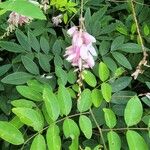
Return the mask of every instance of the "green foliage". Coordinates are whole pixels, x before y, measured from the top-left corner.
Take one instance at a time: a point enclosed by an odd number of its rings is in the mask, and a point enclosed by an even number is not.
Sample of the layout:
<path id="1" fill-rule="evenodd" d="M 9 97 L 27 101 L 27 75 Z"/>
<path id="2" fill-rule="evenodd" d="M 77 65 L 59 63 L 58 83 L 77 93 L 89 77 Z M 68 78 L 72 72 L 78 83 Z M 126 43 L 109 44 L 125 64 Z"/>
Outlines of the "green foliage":
<path id="1" fill-rule="evenodd" d="M 81 94 L 81 97 L 80 97 L 78 102 L 77 105 L 78 110 L 81 112 L 87 111 L 91 106 L 92 105 L 91 96 L 91 91 L 89 89 L 85 89 Z"/>
<path id="2" fill-rule="evenodd" d="M 102 62 L 99 64 L 99 76 L 100 78 L 103 82 L 107 80 L 109 76 L 110 72 L 109 74 L 109 70 L 106 65 Z"/>
<path id="3" fill-rule="evenodd" d="M 83 115 L 81 115 L 79 119 L 79 123 L 81 130 L 84 134 L 86 138 L 90 139 L 92 135 L 92 124 L 89 118 Z"/>
<path id="4" fill-rule="evenodd" d="M 24 139 L 22 133 L 14 126 L 10 123 L 9 122 L 1 121 L 0 122 L 0 137 L 5 140 L 9 142 L 10 143 L 11 143 L 15 145 L 19 145 L 23 143 L 24 141 Z"/>
<path id="5" fill-rule="evenodd" d="M 108 132 L 107 136 L 109 145 L 109 149 L 112 150 L 120 150 L 121 148 L 121 141 L 119 136 L 116 132 L 112 131 Z"/>
<path id="6" fill-rule="evenodd" d="M 34 149 L 39 150 L 46 150 L 46 145 L 44 137 L 40 134 L 38 134 L 34 139 L 31 145 L 30 150 L 36 150 Z"/>
<path id="7" fill-rule="evenodd" d="M 106 83 L 102 83 L 101 85 L 101 89 L 103 97 L 107 102 L 110 102 L 112 94 L 112 88 L 110 84 Z"/>
<path id="8" fill-rule="evenodd" d="M 40 9 L 45 9 L 41 1 L 36 5 L 26 0 L 10 0 L 0 3 L 0 18 L 0 26 L 1 36 L 8 28 L 7 18 L 10 12 L 14 11 L 26 16 L 34 18 L 31 23 L 18 27 L 6 37 L 0 40 L 0 132 L 1 144 L 0 149 L 11 150 L 17 149 L 44 150 L 58 150 L 62 149 L 67 150 L 77 150 L 81 149 L 88 150 L 97 150 L 101 149 L 118 150 L 146 150 L 150 149 L 150 113 L 149 109 L 150 105 L 149 97 L 150 81 L 150 72 L 149 67 L 142 65 L 142 74 L 135 80 L 130 76 L 136 69 L 143 56 L 136 25 L 133 19 L 129 3 L 120 3 L 102 0 L 84 1 L 84 24 L 87 32 L 96 38 L 94 45 L 98 57 L 94 57 L 95 65 L 93 68 L 86 68 L 86 70 L 76 71 L 76 68 L 71 66 L 65 59 L 64 55 L 66 47 L 71 46 L 71 39 L 67 34 L 67 29 L 75 25 L 79 27 L 80 7 L 81 0 L 51 0 L 47 7 L 46 13 Z M 140 0 L 134 3 L 140 32 L 144 43 L 145 50 L 149 55 L 150 47 L 150 20 L 148 2 Z M 60 19 L 64 21 L 57 26 L 53 25 L 52 18 L 60 15 Z M 147 64 L 150 65 L 149 56 L 147 58 Z"/>
<path id="9" fill-rule="evenodd" d="M 126 136 L 129 147 L 130 150 L 140 149 L 143 150 L 148 150 L 148 147 L 144 140 L 141 136 L 140 134 L 139 134 L 135 131 L 129 130 L 128 132 L 127 130 Z"/>
<path id="10" fill-rule="evenodd" d="M 104 115 L 106 123 L 106 125 L 110 128 L 114 128 L 114 127 L 116 124 L 116 117 L 114 113 L 111 109 L 104 108 L 103 111 L 104 111 Z"/>
<path id="11" fill-rule="evenodd" d="M 95 87 L 97 83 L 95 76 L 89 71 L 84 70 L 83 73 L 83 77 L 84 79 L 87 83 L 88 84 L 92 87 Z"/>
<path id="12" fill-rule="evenodd" d="M 55 95 L 56 94 L 51 93 L 53 92 L 47 88 L 44 88 L 43 94 L 43 98 L 46 109 L 48 114 L 53 121 L 56 121 L 60 113 L 60 110 L 58 101 Z"/>
<path id="13" fill-rule="evenodd" d="M 46 137 L 48 145 L 48 149 L 50 149 L 54 150 L 59 149 L 57 150 L 61 149 L 61 140 L 59 134 L 60 130 L 59 132 L 59 127 L 57 125 L 53 124 L 48 128 L 46 135 Z"/>
<path id="14" fill-rule="evenodd" d="M 141 103 L 140 99 L 136 96 L 134 97 L 129 100 L 125 109 L 125 116 L 124 114 L 126 124 L 129 126 L 131 126 L 135 125 L 140 122 L 143 112 L 142 104 Z M 134 109 L 135 108 L 137 109 Z"/>
<path id="15" fill-rule="evenodd" d="M 10 0 L 5 2 L 4 2 L 0 4 L 0 8 L 1 8 L 5 11 L 14 11 L 25 16 L 26 16 L 38 19 L 46 19 L 45 15 L 44 15 L 39 7 L 31 3 L 26 0 L 19 0 L 21 1 L 15 0 Z"/>
<path id="16" fill-rule="evenodd" d="M 78 5 L 70 0 L 69 1 L 67 0 L 52 0 L 50 4 L 51 6 L 55 6 L 57 9 L 63 13 L 63 20 L 65 24 L 69 21 L 68 20 L 69 14 L 76 13 L 77 11 L 76 6 Z"/>

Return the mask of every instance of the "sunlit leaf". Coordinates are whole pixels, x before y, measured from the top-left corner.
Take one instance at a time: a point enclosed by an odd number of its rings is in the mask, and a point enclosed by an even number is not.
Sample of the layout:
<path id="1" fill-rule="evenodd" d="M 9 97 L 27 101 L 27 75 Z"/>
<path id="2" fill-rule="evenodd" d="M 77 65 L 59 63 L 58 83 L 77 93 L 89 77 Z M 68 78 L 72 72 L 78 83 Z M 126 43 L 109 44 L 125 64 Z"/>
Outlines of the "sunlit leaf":
<path id="1" fill-rule="evenodd" d="M 107 133 L 107 135 L 109 146 L 109 150 L 120 150 L 121 148 L 121 141 L 119 136 L 116 132 L 112 131 L 111 131 Z"/>
<path id="2" fill-rule="evenodd" d="M 112 94 L 112 88 L 110 84 L 106 83 L 102 83 L 101 86 L 101 91 L 104 99 L 108 102 L 110 102 Z"/>
<path id="3" fill-rule="evenodd" d="M 91 92 L 89 89 L 85 89 L 81 94 L 81 98 L 79 98 L 77 105 L 78 110 L 81 112 L 87 111 L 91 106 L 92 105 Z"/>
<path id="4" fill-rule="evenodd" d="M 22 133 L 14 126 L 10 123 L 9 122 L 1 121 L 0 122 L 0 138 L 1 138 L 12 144 L 17 145 L 23 144 L 24 140 Z"/>
<path id="5" fill-rule="evenodd" d="M 72 107 L 72 101 L 69 91 L 62 85 L 59 86 L 58 95 L 58 100 L 60 108 L 61 115 L 62 114 L 67 116 L 70 112 Z"/>
<path id="6" fill-rule="evenodd" d="M 48 147 L 49 150 L 60 150 L 61 148 L 61 139 L 59 135 L 59 131 L 60 133 L 59 128 L 57 125 L 53 124 L 51 125 L 50 126 L 47 131 L 46 136 Z"/>
<path id="7" fill-rule="evenodd" d="M 148 150 L 148 146 L 141 135 L 136 132 L 137 131 L 128 130 L 126 134 L 127 142 L 130 150 Z"/>
<path id="8" fill-rule="evenodd" d="M 103 108 L 105 120 L 106 121 L 106 125 L 110 128 L 113 128 L 115 126 L 117 122 L 116 117 L 114 113 L 111 109 L 105 108 Z"/>
<path id="9" fill-rule="evenodd" d="M 57 120 L 58 117 L 60 113 L 60 110 L 58 101 L 55 95 L 50 89 L 46 88 L 44 88 L 43 95 L 43 97 L 46 109 L 48 114 L 53 121 Z"/>
<path id="10" fill-rule="evenodd" d="M 22 122 L 27 125 L 31 126 L 35 129 L 33 130 L 40 131 L 43 127 L 43 119 L 41 117 L 40 113 L 37 111 L 33 109 L 29 108 L 24 108 L 20 107 L 22 108 L 16 107 L 18 108 L 14 108 L 13 107 L 12 112 L 18 116 L 20 118 L 21 122 Z"/>
<path id="11" fill-rule="evenodd" d="M 125 109 L 125 111 L 124 115 L 125 121 L 128 126 L 132 126 L 135 125 L 140 122 L 143 112 L 143 108 L 140 100 L 137 96 L 135 96 L 129 100 Z"/>
<path id="12" fill-rule="evenodd" d="M 82 114 L 79 118 L 79 123 L 81 130 L 84 134 L 86 138 L 90 139 L 92 135 L 92 124 L 90 120 L 87 116 L 83 115 Z"/>
<path id="13" fill-rule="evenodd" d="M 40 134 L 38 134 L 33 140 L 33 141 L 31 145 L 30 150 L 46 150 L 46 145 L 44 137 Z"/>
<path id="14" fill-rule="evenodd" d="M 110 74 L 108 67 L 102 62 L 99 64 L 99 76 L 102 81 L 103 81 L 107 80 Z"/>

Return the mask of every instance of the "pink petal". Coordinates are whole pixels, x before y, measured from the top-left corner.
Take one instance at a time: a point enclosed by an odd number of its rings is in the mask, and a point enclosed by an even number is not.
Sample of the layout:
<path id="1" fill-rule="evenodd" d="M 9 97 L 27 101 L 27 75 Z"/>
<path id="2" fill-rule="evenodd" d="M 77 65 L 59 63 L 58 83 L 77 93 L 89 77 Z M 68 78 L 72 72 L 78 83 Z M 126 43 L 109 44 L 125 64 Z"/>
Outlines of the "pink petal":
<path id="1" fill-rule="evenodd" d="M 96 40 L 93 36 L 86 32 L 83 32 L 83 36 L 84 42 L 85 44 L 94 43 L 96 42 Z"/>
<path id="2" fill-rule="evenodd" d="M 86 61 L 89 66 L 89 67 L 93 68 L 93 67 L 95 64 L 94 60 L 92 56 L 93 55 L 89 55 L 87 61 Z"/>
<path id="3" fill-rule="evenodd" d="M 88 57 L 88 50 L 86 46 L 84 45 L 82 45 L 80 49 L 80 55 L 82 59 L 87 59 Z"/>
<path id="4" fill-rule="evenodd" d="M 76 31 L 79 29 L 75 26 L 74 26 L 70 28 L 67 32 L 68 35 L 73 36 L 73 35 L 75 32 Z"/>
<path id="5" fill-rule="evenodd" d="M 77 46 L 81 46 L 83 44 L 83 40 L 81 36 L 81 33 L 79 32 L 75 32 L 74 36 L 73 34 L 72 44 Z"/>
<path id="6" fill-rule="evenodd" d="M 89 45 L 88 48 L 89 52 L 94 56 L 98 56 L 97 55 L 95 48 L 91 45 Z"/>

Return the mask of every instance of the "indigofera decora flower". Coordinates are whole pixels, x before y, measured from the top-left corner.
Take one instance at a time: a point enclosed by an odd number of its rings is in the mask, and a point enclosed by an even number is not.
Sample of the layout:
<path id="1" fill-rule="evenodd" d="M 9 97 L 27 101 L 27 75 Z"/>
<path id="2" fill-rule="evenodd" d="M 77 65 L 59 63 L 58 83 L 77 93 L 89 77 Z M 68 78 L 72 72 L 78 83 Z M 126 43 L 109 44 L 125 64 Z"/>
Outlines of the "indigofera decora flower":
<path id="1" fill-rule="evenodd" d="M 97 56 L 97 54 L 95 49 L 92 44 L 96 42 L 96 39 L 91 35 L 88 32 L 84 31 L 81 29 L 77 30 L 79 29 L 75 26 L 74 26 L 67 31 L 67 32 L 72 38 L 72 45 L 66 48 L 65 56 L 67 56 L 66 60 L 70 62 L 73 65 L 71 66 L 75 66 L 79 68 L 79 70 L 82 70 L 86 68 L 92 68 L 95 64 L 94 58 L 92 57 Z"/>
<path id="2" fill-rule="evenodd" d="M 9 24 L 14 26 L 17 27 L 18 27 L 18 25 L 22 26 L 23 24 L 30 23 L 32 19 L 32 18 L 21 15 L 15 12 L 11 12 L 9 16 L 8 22 Z"/>

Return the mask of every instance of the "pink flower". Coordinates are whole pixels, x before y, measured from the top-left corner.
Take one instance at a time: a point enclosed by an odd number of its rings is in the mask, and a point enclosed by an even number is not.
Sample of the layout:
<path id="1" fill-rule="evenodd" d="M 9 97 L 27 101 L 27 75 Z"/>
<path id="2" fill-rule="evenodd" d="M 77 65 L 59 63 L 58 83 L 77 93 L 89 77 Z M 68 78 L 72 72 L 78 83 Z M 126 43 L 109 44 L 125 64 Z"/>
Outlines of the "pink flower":
<path id="1" fill-rule="evenodd" d="M 12 12 L 9 16 L 8 23 L 11 25 L 18 27 L 18 25 L 22 26 L 24 24 L 28 23 L 33 19 L 19 14 L 15 12 Z"/>
<path id="2" fill-rule="evenodd" d="M 71 36 L 73 36 L 73 34 L 79 29 L 75 26 L 74 26 L 68 30 L 67 33 L 68 34 Z"/>
<path id="3" fill-rule="evenodd" d="M 67 56 L 66 60 L 70 62 L 73 66 L 77 66 L 79 69 L 80 70 L 87 68 L 92 68 L 95 64 L 93 56 L 97 56 L 96 50 L 95 49 L 92 44 L 96 42 L 96 40 L 93 36 L 86 32 L 81 30 L 82 29 L 78 30 L 79 29 L 75 26 L 71 28 L 66 32 L 72 37 L 72 44 L 71 46 L 66 48 L 65 56 Z"/>

